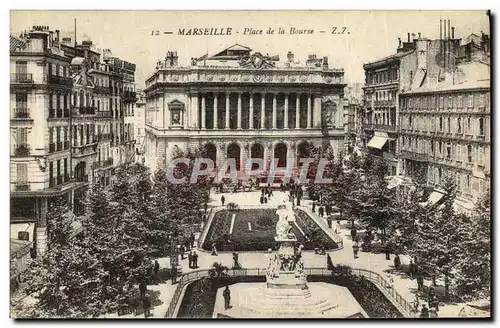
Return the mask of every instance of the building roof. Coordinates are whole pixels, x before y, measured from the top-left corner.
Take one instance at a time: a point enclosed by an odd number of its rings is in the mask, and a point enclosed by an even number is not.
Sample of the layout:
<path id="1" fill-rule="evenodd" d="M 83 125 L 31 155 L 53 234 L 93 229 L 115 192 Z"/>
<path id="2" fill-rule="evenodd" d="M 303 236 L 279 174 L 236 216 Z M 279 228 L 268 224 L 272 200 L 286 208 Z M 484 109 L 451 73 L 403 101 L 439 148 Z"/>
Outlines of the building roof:
<path id="1" fill-rule="evenodd" d="M 389 56 L 376 60 L 372 62 L 367 63 L 363 65 L 363 68 L 368 68 L 373 66 L 377 66 L 384 63 L 392 60 L 401 58 L 406 56 L 414 52 L 414 50 L 408 50 L 410 51 L 403 52 L 399 52 Z"/>
<path id="2" fill-rule="evenodd" d="M 473 62 L 463 63 L 457 66 L 457 72 L 451 73 L 446 73 L 444 81 L 438 81 L 438 77 L 428 77 L 421 86 L 403 93 L 404 94 L 426 93 L 431 92 L 450 91 L 481 88 L 490 88 L 490 65 L 487 63 L 479 61 L 475 61 Z"/>
<path id="3" fill-rule="evenodd" d="M 26 47 L 26 42 L 23 41 L 11 35 L 10 38 L 10 52 L 13 52 L 20 48 L 23 49 Z"/>
<path id="4" fill-rule="evenodd" d="M 29 247 L 32 243 L 30 241 L 15 239 L 11 238 L 10 241 L 10 252 L 11 256 L 15 254 L 18 254 L 18 256 L 22 256 L 24 253 L 29 251 Z"/>

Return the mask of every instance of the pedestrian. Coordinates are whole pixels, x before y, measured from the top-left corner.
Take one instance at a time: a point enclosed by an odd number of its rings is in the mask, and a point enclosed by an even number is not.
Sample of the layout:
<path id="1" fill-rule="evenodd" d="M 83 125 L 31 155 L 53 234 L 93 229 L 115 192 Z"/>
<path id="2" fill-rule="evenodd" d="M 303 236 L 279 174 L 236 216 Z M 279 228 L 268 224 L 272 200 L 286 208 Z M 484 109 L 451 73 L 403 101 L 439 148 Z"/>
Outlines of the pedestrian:
<path id="1" fill-rule="evenodd" d="M 212 245 L 212 251 L 211 255 L 216 256 L 218 255 L 217 252 L 216 246 L 214 242 Z"/>
<path id="2" fill-rule="evenodd" d="M 268 200 L 268 198 L 266 197 L 264 197 L 264 204 L 267 204 Z"/>
<path id="3" fill-rule="evenodd" d="M 145 318 L 149 317 L 151 315 L 150 312 L 151 303 L 149 298 L 150 297 L 146 295 L 143 299 L 143 303 L 144 313 Z"/>
<path id="4" fill-rule="evenodd" d="M 414 265 L 413 260 L 410 260 L 410 262 L 408 268 L 410 277 L 413 278 L 415 273 L 415 263 Z"/>
<path id="5" fill-rule="evenodd" d="M 325 211 L 327 216 L 330 216 L 332 213 L 332 209 L 330 204 L 327 204 L 325 207 Z"/>
<path id="6" fill-rule="evenodd" d="M 424 289 L 424 280 L 423 273 L 419 271 L 419 272 L 416 273 L 417 277 L 417 281 L 418 291 L 423 291 Z"/>
<path id="7" fill-rule="evenodd" d="M 268 189 L 270 190 L 269 193 L 269 199 L 272 195 L 273 197 L 273 192 L 272 188 Z"/>
<path id="8" fill-rule="evenodd" d="M 280 189 L 283 193 L 284 191 L 284 185 L 282 181 L 280 185 Z"/>
<path id="9" fill-rule="evenodd" d="M 422 304 L 422 307 L 420 315 L 421 318 L 428 318 L 429 316 L 429 311 L 425 304 Z"/>
<path id="10" fill-rule="evenodd" d="M 198 268 L 198 255 L 195 250 L 194 252 L 193 250 L 193 267 L 194 269 Z"/>
<path id="11" fill-rule="evenodd" d="M 300 199 L 301 198 L 297 197 L 297 206 L 300 206 Z"/>
<path id="12" fill-rule="evenodd" d="M 192 248 L 196 247 L 195 246 L 195 238 L 194 233 L 191 233 L 190 237 L 191 247 Z"/>
<path id="13" fill-rule="evenodd" d="M 324 210 L 323 206 L 320 206 L 318 210 L 320 218 L 321 216 L 321 219 L 324 215 Z"/>
<path id="14" fill-rule="evenodd" d="M 237 252 L 233 252 L 233 269 L 241 269 L 241 266 L 239 264 L 239 256 Z"/>
<path id="15" fill-rule="evenodd" d="M 353 244 L 352 248 L 353 246 L 354 259 L 357 259 L 358 257 L 359 245 L 357 241 Z"/>
<path id="16" fill-rule="evenodd" d="M 156 280 L 160 267 L 159 264 L 157 260 L 155 260 L 154 265 L 154 276 Z"/>
<path id="17" fill-rule="evenodd" d="M 437 318 L 438 316 L 436 308 L 432 307 L 429 310 L 429 317 L 432 318 Z"/>
<path id="18" fill-rule="evenodd" d="M 332 220 L 330 216 L 327 217 L 328 228 L 331 229 L 332 227 Z"/>
<path id="19" fill-rule="evenodd" d="M 144 299 L 147 289 L 146 284 L 144 280 L 141 280 L 138 287 L 140 294 L 141 301 L 143 299 Z"/>
<path id="20" fill-rule="evenodd" d="M 171 271 L 172 281 L 172 285 L 176 283 L 177 275 L 178 271 L 177 273 L 177 267 L 176 267 L 172 265 Z"/>
<path id="21" fill-rule="evenodd" d="M 315 208 L 316 204 L 313 200 L 312 207 L 312 212 L 315 213 Z"/>
<path id="22" fill-rule="evenodd" d="M 411 311 L 412 311 L 414 316 L 416 317 L 418 315 L 419 311 L 419 307 L 420 303 L 418 297 L 418 293 L 415 297 L 414 301 L 412 302 L 412 306 Z"/>
<path id="23" fill-rule="evenodd" d="M 189 268 L 193 268 L 193 252 L 191 252 L 189 253 L 188 254 Z"/>
<path id="24" fill-rule="evenodd" d="M 205 213 L 206 213 L 208 209 L 208 205 L 206 201 L 205 201 L 204 205 L 204 209 Z"/>
<path id="25" fill-rule="evenodd" d="M 231 299 L 229 287 L 227 286 L 226 286 L 223 292 L 223 295 L 225 307 L 226 310 L 230 308 L 230 299 Z"/>
<path id="26" fill-rule="evenodd" d="M 356 228 L 352 228 L 350 233 L 351 235 L 352 240 L 356 240 L 356 237 L 357 233 Z"/>
<path id="27" fill-rule="evenodd" d="M 334 268 L 332 260 L 330 255 L 328 254 L 326 254 L 327 268 L 329 270 L 333 270 Z"/>
<path id="28" fill-rule="evenodd" d="M 266 192 L 266 188 L 262 188 L 261 191 L 262 196 L 264 196 Z"/>
<path id="29" fill-rule="evenodd" d="M 181 245 L 180 248 L 181 260 L 184 260 L 185 258 L 185 252 L 186 250 L 184 245 Z"/>
<path id="30" fill-rule="evenodd" d="M 225 196 L 223 195 L 222 194 L 221 199 L 222 206 L 224 206 L 225 200 Z"/>
<path id="31" fill-rule="evenodd" d="M 264 197 L 262 194 L 260 197 L 260 204 L 262 205 L 264 202 Z"/>
<path id="32" fill-rule="evenodd" d="M 399 270 L 401 265 L 401 261 L 399 256 L 400 255 L 396 254 L 394 260 L 394 266 L 396 270 Z"/>

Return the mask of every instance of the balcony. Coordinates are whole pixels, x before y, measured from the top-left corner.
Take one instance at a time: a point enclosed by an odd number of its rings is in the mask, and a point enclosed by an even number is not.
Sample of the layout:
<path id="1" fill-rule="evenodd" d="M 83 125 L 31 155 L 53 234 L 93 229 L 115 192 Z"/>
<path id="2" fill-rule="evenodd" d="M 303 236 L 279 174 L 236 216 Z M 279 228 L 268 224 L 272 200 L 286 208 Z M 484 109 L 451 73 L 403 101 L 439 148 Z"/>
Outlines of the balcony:
<path id="1" fill-rule="evenodd" d="M 26 181 L 17 181 L 15 184 L 15 191 L 28 191 L 30 190 L 30 186 L 28 182 Z"/>
<path id="2" fill-rule="evenodd" d="M 396 125 L 377 124 L 368 123 L 364 123 L 363 126 L 364 129 L 369 130 L 385 131 L 394 132 L 396 131 Z"/>
<path id="3" fill-rule="evenodd" d="M 97 111 L 96 114 L 97 117 L 112 117 L 112 112 L 110 111 Z"/>
<path id="4" fill-rule="evenodd" d="M 68 77 L 59 76 L 55 75 L 48 75 L 47 83 L 52 84 L 62 85 L 71 87 L 73 85 L 73 81 L 72 78 Z"/>
<path id="5" fill-rule="evenodd" d="M 124 91 L 123 94 L 123 98 L 124 102 L 135 102 L 136 100 L 136 92 Z"/>
<path id="6" fill-rule="evenodd" d="M 110 87 L 100 86 L 95 86 L 94 88 L 94 92 L 102 94 L 111 94 L 112 91 Z"/>
<path id="7" fill-rule="evenodd" d="M 33 77 L 31 73 L 11 73 L 10 76 L 10 83 L 21 84 L 33 84 Z"/>
<path id="8" fill-rule="evenodd" d="M 82 106 L 78 107 L 73 107 L 73 111 L 74 115 L 95 115 L 95 113 L 96 107 L 92 106 Z"/>
<path id="9" fill-rule="evenodd" d="M 22 120 L 31 119 L 30 116 L 30 112 L 28 108 L 15 108 L 14 111 L 13 119 L 20 119 Z"/>
<path id="10" fill-rule="evenodd" d="M 423 162 L 427 162 L 429 161 L 429 157 L 428 154 L 416 153 L 417 152 L 406 151 L 402 150 L 404 151 L 401 151 L 401 156 L 404 158 L 417 161 Z"/>
<path id="11" fill-rule="evenodd" d="M 81 182 L 88 182 L 88 173 L 87 175 L 83 175 L 79 176 L 76 177 L 76 181 Z"/>
<path id="12" fill-rule="evenodd" d="M 30 149 L 28 145 L 20 145 L 15 148 L 15 156 L 22 157 L 29 156 L 30 154 Z"/>

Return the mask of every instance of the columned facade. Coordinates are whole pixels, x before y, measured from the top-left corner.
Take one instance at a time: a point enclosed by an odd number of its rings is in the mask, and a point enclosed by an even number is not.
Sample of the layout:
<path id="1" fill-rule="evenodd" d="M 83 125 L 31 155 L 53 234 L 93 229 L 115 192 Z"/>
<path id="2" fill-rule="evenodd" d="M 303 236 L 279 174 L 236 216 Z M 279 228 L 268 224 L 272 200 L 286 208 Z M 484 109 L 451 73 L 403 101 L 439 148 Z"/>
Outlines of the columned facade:
<path id="1" fill-rule="evenodd" d="M 146 82 L 147 116 L 152 118 L 146 124 L 147 142 L 154 144 L 163 141 L 165 161 L 161 161 L 161 165 L 167 165 L 174 151 L 180 150 L 185 151 L 212 143 L 216 148 L 215 154 L 216 158 L 215 164 L 219 166 L 228 157 L 238 159 L 241 170 L 243 162 L 252 157 L 263 159 L 267 169 L 272 165 L 276 146 L 280 145 L 278 151 L 281 166 L 288 163 L 294 163 L 296 156 L 296 145 L 306 139 L 318 147 L 329 143 L 336 154 L 343 149 L 344 131 L 341 119 L 334 124 L 325 123 L 323 117 L 331 115 L 332 106 L 325 108 L 325 104 L 335 103 L 335 111 L 342 112 L 343 86 L 343 69 L 331 69 L 324 65 L 320 67 L 293 67 L 283 65 L 257 53 L 253 55 L 262 57 L 261 66 L 252 63 L 241 65 L 241 57 L 245 58 L 245 54 L 234 56 L 235 66 L 229 67 L 227 63 L 232 60 L 229 54 L 221 55 L 224 60 L 218 65 L 218 54 L 205 61 L 193 61 L 189 68 L 173 65 L 171 60 L 160 63 L 157 70 Z M 146 146 L 146 157 L 151 157 L 145 161 L 155 170 L 158 156 L 154 145 Z M 169 111 L 168 104 L 175 103 L 178 109 Z M 167 117 L 163 122 L 153 117 Z M 177 118 L 173 125 L 172 115 Z"/>

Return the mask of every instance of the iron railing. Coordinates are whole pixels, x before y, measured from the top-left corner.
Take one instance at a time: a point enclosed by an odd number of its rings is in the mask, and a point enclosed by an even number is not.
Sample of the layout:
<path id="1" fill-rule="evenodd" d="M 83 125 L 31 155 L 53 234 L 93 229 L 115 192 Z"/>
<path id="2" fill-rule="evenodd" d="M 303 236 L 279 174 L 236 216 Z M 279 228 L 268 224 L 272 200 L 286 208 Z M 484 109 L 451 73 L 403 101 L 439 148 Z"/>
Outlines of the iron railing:
<path id="1" fill-rule="evenodd" d="M 28 108 L 22 107 L 20 108 L 15 108 L 14 111 L 14 118 L 17 119 L 29 119 L 30 117 L 30 112 Z"/>
<path id="2" fill-rule="evenodd" d="M 389 282 L 378 273 L 365 269 L 352 268 L 352 273 L 357 276 L 362 277 L 372 282 L 388 299 L 398 310 L 404 317 L 413 317 L 411 304 L 402 297 Z M 175 313 L 184 288 L 188 284 L 204 277 L 208 277 L 210 270 L 205 269 L 193 271 L 183 274 L 179 277 L 177 285 L 165 315 L 166 318 L 174 318 Z M 230 269 L 225 272 L 227 276 L 231 277 L 246 276 L 266 276 L 266 269 L 254 268 L 249 269 Z M 308 276 L 314 275 L 331 277 L 332 271 L 325 268 L 305 268 L 304 273 Z"/>
<path id="3" fill-rule="evenodd" d="M 29 84 L 33 84 L 33 77 L 31 73 L 11 73 L 10 76 L 10 83 L 16 83 L 25 84 L 25 83 Z"/>

